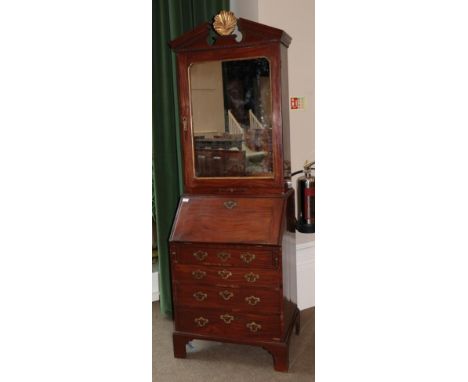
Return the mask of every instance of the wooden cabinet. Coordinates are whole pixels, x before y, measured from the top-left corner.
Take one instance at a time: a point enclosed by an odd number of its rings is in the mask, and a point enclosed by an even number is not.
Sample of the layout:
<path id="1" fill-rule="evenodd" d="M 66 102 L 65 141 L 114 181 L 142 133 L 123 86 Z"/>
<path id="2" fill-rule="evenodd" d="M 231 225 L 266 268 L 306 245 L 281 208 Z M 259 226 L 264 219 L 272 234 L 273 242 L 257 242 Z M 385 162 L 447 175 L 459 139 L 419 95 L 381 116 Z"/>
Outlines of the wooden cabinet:
<path id="1" fill-rule="evenodd" d="M 193 339 L 220 341 L 261 346 L 272 354 L 276 371 L 288 371 L 288 342 L 294 327 L 299 334 L 299 311 L 296 304 L 294 201 L 293 191 L 286 186 L 290 176 L 288 100 L 287 89 L 287 48 L 291 40 L 284 31 L 239 18 L 236 23 L 242 38 L 230 33 L 212 38 L 212 24 L 206 23 L 169 43 L 177 55 L 181 130 L 185 194 L 181 197 L 170 238 L 171 271 L 175 327 L 173 336 L 175 357 L 186 357 L 186 343 Z M 224 15 L 225 20 L 234 17 L 229 13 Z M 216 72 L 216 81 L 208 75 Z"/>

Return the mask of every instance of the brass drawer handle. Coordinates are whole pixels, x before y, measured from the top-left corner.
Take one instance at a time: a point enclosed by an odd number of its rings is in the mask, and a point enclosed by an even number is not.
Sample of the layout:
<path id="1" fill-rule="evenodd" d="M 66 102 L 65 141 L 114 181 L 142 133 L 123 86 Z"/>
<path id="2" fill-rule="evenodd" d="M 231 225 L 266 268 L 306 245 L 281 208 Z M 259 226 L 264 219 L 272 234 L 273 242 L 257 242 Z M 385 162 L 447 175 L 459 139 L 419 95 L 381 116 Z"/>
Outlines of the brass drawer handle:
<path id="1" fill-rule="evenodd" d="M 197 270 L 192 272 L 192 276 L 196 279 L 199 280 L 206 276 L 206 272 L 199 270 Z"/>
<path id="2" fill-rule="evenodd" d="M 227 279 L 231 276 L 232 276 L 232 273 L 230 271 L 224 270 L 220 270 L 222 271 L 218 271 L 218 274 L 221 278 L 226 280 Z"/>
<path id="3" fill-rule="evenodd" d="M 248 304 L 252 305 L 256 305 L 257 303 L 261 301 L 262 300 L 258 297 L 251 295 L 253 296 L 246 297 L 245 300 Z"/>
<path id="4" fill-rule="evenodd" d="M 261 325 L 254 322 L 250 322 L 252 323 L 247 323 L 246 326 L 251 332 L 256 332 L 261 329 L 262 329 L 262 327 Z"/>
<path id="5" fill-rule="evenodd" d="M 229 253 L 225 252 L 221 252 L 217 254 L 217 256 L 220 260 L 224 262 L 228 260 L 231 256 Z"/>
<path id="6" fill-rule="evenodd" d="M 196 251 L 198 252 L 194 252 L 193 255 L 197 260 L 202 261 L 208 256 L 208 253 L 204 251 Z"/>
<path id="7" fill-rule="evenodd" d="M 234 296 L 235 295 L 231 292 L 227 290 L 226 290 L 219 292 L 219 294 L 223 299 L 227 301 L 228 300 Z"/>
<path id="8" fill-rule="evenodd" d="M 224 206 L 229 209 L 232 209 L 237 206 L 237 202 L 230 200 L 225 202 L 224 201 Z"/>
<path id="9" fill-rule="evenodd" d="M 230 324 L 234 319 L 234 316 L 227 314 L 223 314 L 225 315 L 220 315 L 220 319 L 224 321 L 226 324 Z"/>
<path id="10" fill-rule="evenodd" d="M 256 257 L 255 254 L 250 253 L 246 252 L 248 253 L 242 253 L 240 256 L 240 257 L 244 262 L 248 264 L 252 262 Z"/>
<path id="11" fill-rule="evenodd" d="M 197 317 L 199 318 L 195 318 L 194 321 L 199 327 L 204 327 L 209 321 L 209 320 L 203 317 Z"/>
<path id="12" fill-rule="evenodd" d="M 255 281 L 261 277 L 257 274 L 253 274 L 255 273 L 251 272 L 246 274 L 245 273 L 244 278 L 249 282 L 257 282 Z"/>
<path id="13" fill-rule="evenodd" d="M 202 301 L 206 299 L 207 298 L 207 294 L 203 292 L 199 291 L 195 293 L 194 292 L 193 297 L 198 301 Z"/>

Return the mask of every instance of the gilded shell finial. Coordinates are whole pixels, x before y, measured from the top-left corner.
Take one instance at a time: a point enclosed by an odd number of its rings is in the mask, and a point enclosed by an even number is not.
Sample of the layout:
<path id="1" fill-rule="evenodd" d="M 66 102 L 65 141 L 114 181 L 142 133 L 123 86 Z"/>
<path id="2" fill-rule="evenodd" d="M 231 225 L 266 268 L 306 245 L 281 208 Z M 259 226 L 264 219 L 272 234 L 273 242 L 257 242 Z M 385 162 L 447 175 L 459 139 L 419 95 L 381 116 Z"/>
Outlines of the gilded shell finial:
<path id="1" fill-rule="evenodd" d="M 214 17 L 213 27 L 218 34 L 224 36 L 232 34 L 235 28 L 237 23 L 237 19 L 232 11 L 228 11 L 222 10 L 219 14 Z"/>

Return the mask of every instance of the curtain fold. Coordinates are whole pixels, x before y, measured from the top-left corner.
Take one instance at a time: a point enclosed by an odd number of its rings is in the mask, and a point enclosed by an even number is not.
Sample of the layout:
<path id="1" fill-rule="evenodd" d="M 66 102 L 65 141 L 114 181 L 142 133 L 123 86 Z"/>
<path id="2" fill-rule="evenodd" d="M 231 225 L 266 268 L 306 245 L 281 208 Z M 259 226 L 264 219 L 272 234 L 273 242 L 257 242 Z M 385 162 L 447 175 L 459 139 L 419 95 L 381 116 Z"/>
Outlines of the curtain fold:
<path id="1" fill-rule="evenodd" d="M 180 144 L 177 84 L 176 73 L 176 60 L 168 45 L 169 41 L 205 22 L 210 20 L 222 9 L 229 10 L 229 0 L 154 0 L 153 5 L 153 124 L 154 189 L 156 197 L 156 221 L 158 242 L 159 270 L 159 287 L 161 312 L 172 317 L 172 299 L 170 277 L 170 267 L 168 247 L 168 241 L 179 198 L 183 190 Z"/>

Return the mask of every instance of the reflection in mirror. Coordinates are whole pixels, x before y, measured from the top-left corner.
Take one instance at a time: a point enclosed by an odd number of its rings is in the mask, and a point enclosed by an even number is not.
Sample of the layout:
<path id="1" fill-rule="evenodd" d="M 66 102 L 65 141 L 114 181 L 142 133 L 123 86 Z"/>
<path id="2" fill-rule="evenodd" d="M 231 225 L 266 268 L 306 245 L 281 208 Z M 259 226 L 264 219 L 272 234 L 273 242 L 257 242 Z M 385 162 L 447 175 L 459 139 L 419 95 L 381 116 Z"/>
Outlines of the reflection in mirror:
<path id="1" fill-rule="evenodd" d="M 243 60 L 202 62 L 193 64 L 190 68 L 190 83 L 195 173 L 196 177 L 272 177 L 272 112 L 269 61 L 265 58 Z"/>

